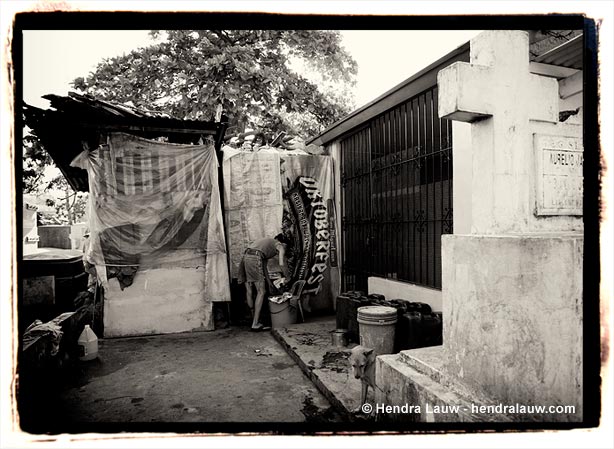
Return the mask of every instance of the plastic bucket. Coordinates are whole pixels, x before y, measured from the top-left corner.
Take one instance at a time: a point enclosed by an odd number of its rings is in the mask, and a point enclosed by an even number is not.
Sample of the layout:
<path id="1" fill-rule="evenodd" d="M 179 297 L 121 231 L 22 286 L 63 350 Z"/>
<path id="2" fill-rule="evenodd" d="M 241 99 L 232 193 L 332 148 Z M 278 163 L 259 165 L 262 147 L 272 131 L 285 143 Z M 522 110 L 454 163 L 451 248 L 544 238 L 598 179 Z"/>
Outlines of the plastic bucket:
<path id="1" fill-rule="evenodd" d="M 269 305 L 271 320 L 271 328 L 280 328 L 297 323 L 297 307 L 296 300 L 293 298 L 280 304 L 269 300 Z"/>
<path id="2" fill-rule="evenodd" d="M 363 306 L 358 309 L 358 316 L 360 344 L 365 347 L 372 348 L 377 355 L 394 353 L 395 330 L 397 319 L 397 312 L 395 308 L 384 306 Z"/>
<path id="3" fill-rule="evenodd" d="M 348 331 L 346 330 L 348 329 L 337 329 L 331 332 L 332 345 L 335 346 L 340 347 L 344 347 L 348 344 L 346 335 Z"/>

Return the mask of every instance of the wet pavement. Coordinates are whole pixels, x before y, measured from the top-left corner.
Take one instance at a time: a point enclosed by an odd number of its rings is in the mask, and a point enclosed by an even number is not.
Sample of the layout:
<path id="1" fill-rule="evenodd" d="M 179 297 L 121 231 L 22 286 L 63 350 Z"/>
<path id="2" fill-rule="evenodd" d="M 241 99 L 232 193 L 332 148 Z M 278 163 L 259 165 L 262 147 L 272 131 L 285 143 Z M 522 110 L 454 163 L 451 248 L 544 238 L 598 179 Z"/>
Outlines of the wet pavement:
<path id="1" fill-rule="evenodd" d="M 274 336 L 297 364 L 341 415 L 349 421 L 362 420 L 369 418 L 357 412 L 360 406 L 361 390 L 361 380 L 354 378 L 349 360 L 351 349 L 356 344 L 352 343 L 344 347 L 333 346 L 331 332 L 336 329 L 335 317 L 324 317 L 324 318 L 273 330 Z M 374 403 L 374 392 L 370 387 L 367 398 L 368 402 Z"/>
<path id="2" fill-rule="evenodd" d="M 344 421 L 269 332 L 252 333 L 245 328 L 232 327 L 218 331 L 100 340 L 99 359 L 89 362 L 80 362 L 77 371 L 59 393 L 57 398 L 46 398 L 46 404 L 31 405 L 38 410 L 25 410 L 36 431 L 45 430 L 45 417 L 53 426 L 53 432 L 77 428 L 80 424 L 97 423 L 115 423 L 115 431 L 121 424 L 140 423 L 333 423 Z"/>

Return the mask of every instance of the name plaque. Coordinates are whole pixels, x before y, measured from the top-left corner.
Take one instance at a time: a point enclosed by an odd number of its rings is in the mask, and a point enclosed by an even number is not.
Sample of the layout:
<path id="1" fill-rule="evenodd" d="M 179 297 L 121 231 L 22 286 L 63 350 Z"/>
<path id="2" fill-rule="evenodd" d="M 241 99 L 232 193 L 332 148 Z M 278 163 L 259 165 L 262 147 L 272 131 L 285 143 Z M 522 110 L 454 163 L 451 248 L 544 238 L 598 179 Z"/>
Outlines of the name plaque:
<path id="1" fill-rule="evenodd" d="M 536 215 L 540 216 L 551 215 L 582 215 L 583 197 L 583 147 L 581 138 L 534 134 L 534 147 L 537 167 L 536 180 Z"/>

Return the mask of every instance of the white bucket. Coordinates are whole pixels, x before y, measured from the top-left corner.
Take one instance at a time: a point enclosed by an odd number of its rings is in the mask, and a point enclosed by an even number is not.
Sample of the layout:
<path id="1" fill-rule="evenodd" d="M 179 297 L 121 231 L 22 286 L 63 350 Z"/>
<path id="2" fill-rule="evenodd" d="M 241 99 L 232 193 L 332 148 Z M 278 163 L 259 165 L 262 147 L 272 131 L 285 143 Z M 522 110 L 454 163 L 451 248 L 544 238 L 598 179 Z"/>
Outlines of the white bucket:
<path id="1" fill-rule="evenodd" d="M 80 361 L 88 361 L 97 358 L 98 354 L 98 340 L 96 335 L 89 325 L 85 325 L 84 329 L 78 339 L 79 357 Z"/>
<path id="2" fill-rule="evenodd" d="M 395 329 L 397 320 L 397 312 L 395 308 L 384 306 L 365 306 L 358 308 L 357 319 L 359 325 L 359 334 L 360 344 L 365 347 L 372 348 L 377 355 L 386 354 L 390 354 L 394 352 Z"/>

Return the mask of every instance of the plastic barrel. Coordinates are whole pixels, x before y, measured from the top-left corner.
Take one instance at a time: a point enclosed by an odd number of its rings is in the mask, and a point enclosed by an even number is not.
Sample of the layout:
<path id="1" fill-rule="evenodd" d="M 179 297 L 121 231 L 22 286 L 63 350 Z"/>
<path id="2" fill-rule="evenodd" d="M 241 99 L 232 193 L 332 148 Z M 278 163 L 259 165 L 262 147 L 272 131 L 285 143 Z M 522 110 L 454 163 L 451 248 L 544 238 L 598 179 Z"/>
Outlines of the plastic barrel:
<path id="1" fill-rule="evenodd" d="M 271 328 L 280 328 L 297 323 L 297 307 L 296 300 L 291 299 L 280 304 L 274 302 L 269 300 L 269 305 L 271 320 Z"/>
<path id="2" fill-rule="evenodd" d="M 348 323 L 347 327 L 348 331 L 348 340 L 355 342 L 359 342 L 359 326 L 357 318 L 358 318 L 358 310 L 359 308 L 372 305 L 372 302 L 367 298 L 363 296 L 356 297 L 349 297 L 348 319 Z"/>
<path id="3" fill-rule="evenodd" d="M 336 305 L 336 327 L 339 329 L 348 329 L 349 325 L 350 309 L 349 300 L 350 302 L 350 297 L 343 293 L 337 296 Z"/>
<path id="4" fill-rule="evenodd" d="M 359 308 L 357 320 L 359 325 L 360 344 L 365 347 L 372 348 L 377 355 L 394 353 L 395 334 L 395 330 L 397 319 L 397 311 L 394 307 L 380 306 L 365 306 Z"/>

